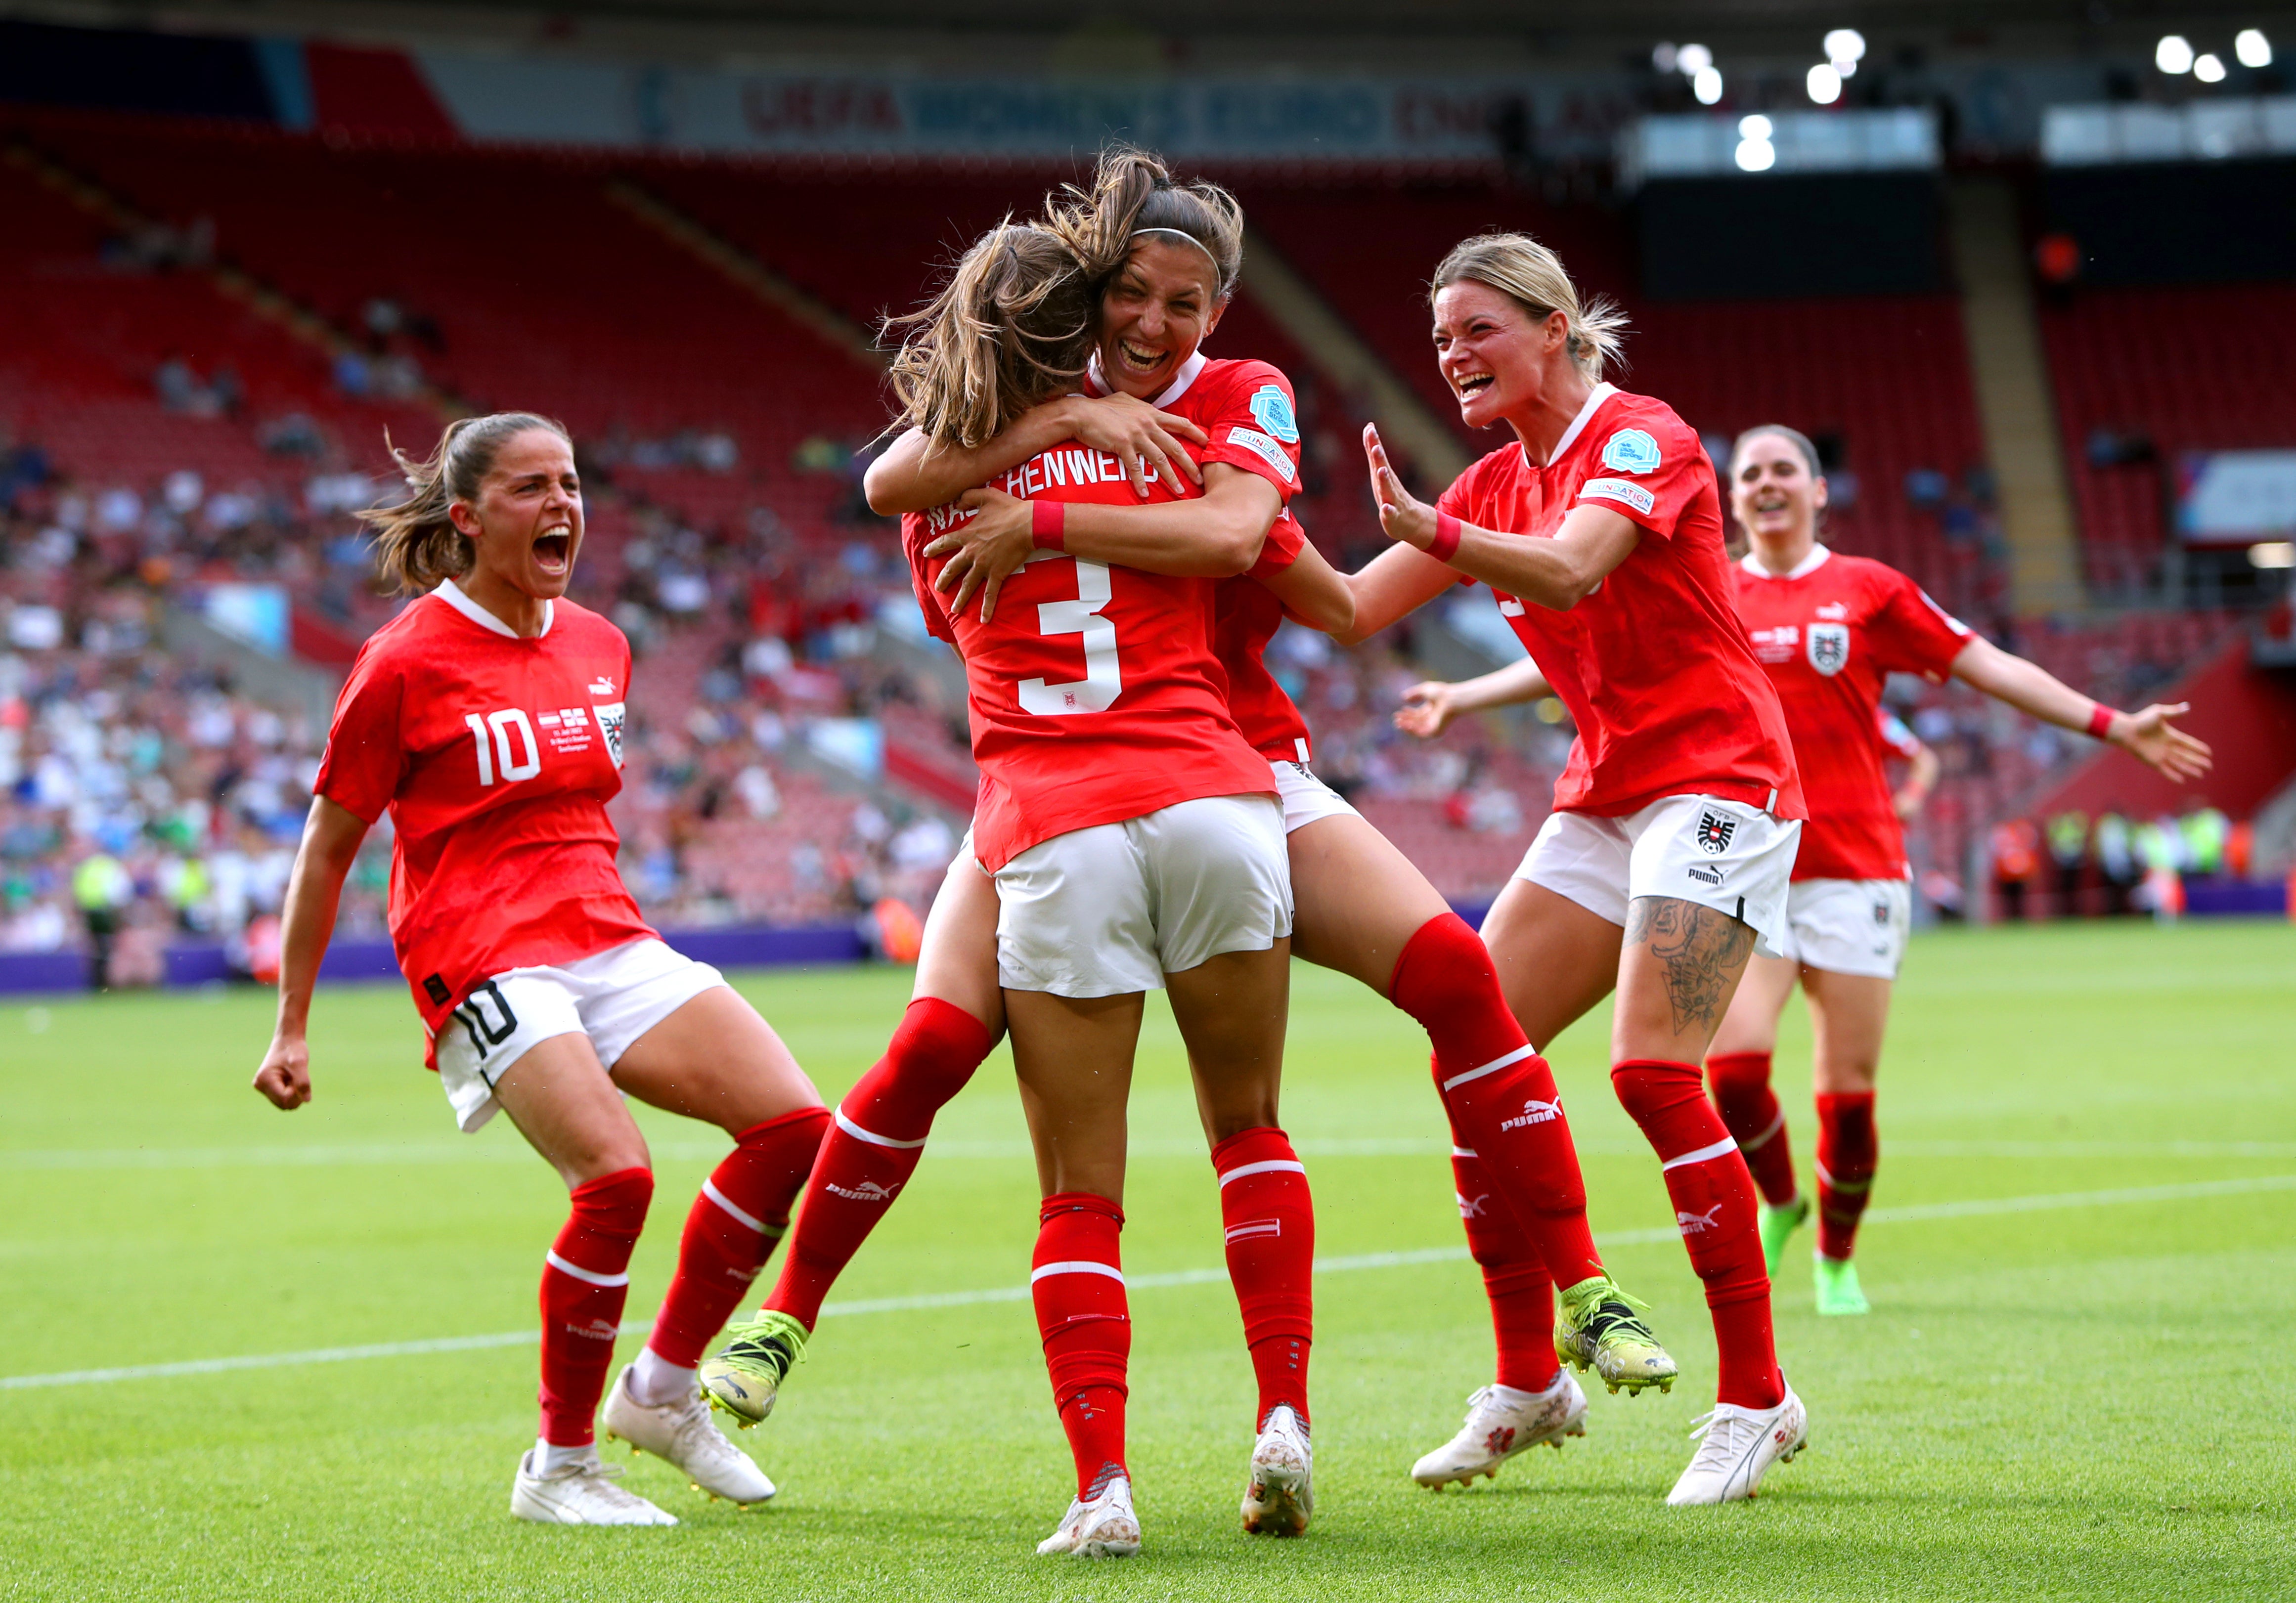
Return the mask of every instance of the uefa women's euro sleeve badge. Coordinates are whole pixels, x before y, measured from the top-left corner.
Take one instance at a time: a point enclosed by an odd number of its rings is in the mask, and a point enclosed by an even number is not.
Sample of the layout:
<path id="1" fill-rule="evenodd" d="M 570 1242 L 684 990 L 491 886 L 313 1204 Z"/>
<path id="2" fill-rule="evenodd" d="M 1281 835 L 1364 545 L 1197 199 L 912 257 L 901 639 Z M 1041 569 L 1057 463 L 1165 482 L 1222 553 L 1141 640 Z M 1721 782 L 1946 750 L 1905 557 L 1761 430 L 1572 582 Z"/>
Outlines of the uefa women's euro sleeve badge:
<path id="1" fill-rule="evenodd" d="M 1629 428 L 1619 430 L 1605 444 L 1601 457 L 1602 465 L 1613 471 L 1636 475 L 1648 474 L 1661 465 L 1661 454 L 1657 442 L 1650 433 L 1639 429 Z"/>
<path id="2" fill-rule="evenodd" d="M 1264 432 L 1286 445 L 1296 445 L 1300 439 L 1300 433 L 1291 400 L 1279 385 L 1270 383 L 1260 386 L 1249 400 L 1249 410 Z"/>

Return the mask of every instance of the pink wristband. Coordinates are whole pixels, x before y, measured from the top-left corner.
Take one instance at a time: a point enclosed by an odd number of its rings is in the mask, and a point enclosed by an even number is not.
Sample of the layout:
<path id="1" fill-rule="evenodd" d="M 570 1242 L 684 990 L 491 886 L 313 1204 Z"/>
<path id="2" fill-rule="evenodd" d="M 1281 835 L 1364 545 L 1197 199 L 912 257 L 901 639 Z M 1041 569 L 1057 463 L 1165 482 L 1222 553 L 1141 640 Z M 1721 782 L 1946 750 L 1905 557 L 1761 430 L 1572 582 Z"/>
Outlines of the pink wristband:
<path id="1" fill-rule="evenodd" d="M 1037 549 L 1064 551 L 1064 528 L 1066 503 L 1051 499 L 1037 499 L 1030 503 L 1031 541 Z"/>
<path id="2" fill-rule="evenodd" d="M 2116 715 L 2115 710 L 2099 702 L 2094 706 L 2087 724 L 2087 732 L 2092 737 L 2101 740 L 2107 738 L 2113 719 Z"/>
<path id="3" fill-rule="evenodd" d="M 1439 511 L 1436 515 L 1436 533 L 1425 552 L 1438 560 L 1447 563 L 1459 549 L 1462 536 L 1462 526 L 1460 520 L 1453 515 Z"/>

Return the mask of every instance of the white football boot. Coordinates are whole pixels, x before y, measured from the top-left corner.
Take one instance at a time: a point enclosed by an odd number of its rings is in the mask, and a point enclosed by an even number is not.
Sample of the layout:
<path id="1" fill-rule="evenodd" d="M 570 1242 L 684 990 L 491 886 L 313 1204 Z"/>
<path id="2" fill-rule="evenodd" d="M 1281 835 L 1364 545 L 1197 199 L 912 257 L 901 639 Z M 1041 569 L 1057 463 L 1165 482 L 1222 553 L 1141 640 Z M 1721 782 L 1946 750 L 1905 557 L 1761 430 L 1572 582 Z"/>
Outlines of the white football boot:
<path id="1" fill-rule="evenodd" d="M 1418 1484 L 1435 1490 L 1451 1483 L 1470 1484 L 1478 1475 L 1495 1478 L 1496 1468 L 1513 1456 L 1543 1443 L 1561 1451 L 1565 1436 L 1584 1436 L 1588 1401 L 1567 1368 L 1546 1391 L 1533 1393 L 1492 1384 L 1471 1394 L 1465 1422 L 1451 1442 L 1423 1457 L 1413 1466 L 1412 1477 Z"/>
<path id="2" fill-rule="evenodd" d="M 578 1461 L 547 1475 L 535 1473 L 536 1449 L 531 1449 L 521 1459 L 511 1501 L 511 1511 L 519 1517 L 536 1522 L 603 1525 L 675 1525 L 679 1523 L 672 1515 L 615 1484 L 622 1470 L 603 1466 L 594 1459 Z"/>
<path id="3" fill-rule="evenodd" d="M 602 1415 L 606 1436 L 667 1460 L 685 1475 L 695 1490 L 745 1507 L 772 1499 L 776 1489 L 753 1461 L 722 1435 L 698 1388 L 668 1404 L 651 1406 L 638 1403 L 629 1392 L 636 1365 L 627 1365 L 611 1387 Z"/>
<path id="4" fill-rule="evenodd" d="M 1247 1491 L 1242 1503 L 1242 1528 L 1248 1533 L 1282 1537 L 1303 1535 L 1313 1512 L 1312 1449 L 1308 1428 L 1288 1404 L 1272 1408 L 1250 1458 Z"/>
<path id="5" fill-rule="evenodd" d="M 1112 1476 L 1091 1500 L 1074 1500 L 1054 1533 L 1037 1546 L 1037 1556 L 1067 1556 L 1083 1558 L 1136 1557 L 1142 1542 L 1141 1528 L 1134 1509 L 1128 1476 Z"/>
<path id="6" fill-rule="evenodd" d="M 1808 1444 L 1808 1424 L 1806 1408 L 1789 1386 L 1780 1405 L 1762 1411 L 1722 1403 L 1698 1421 L 1692 1435 L 1704 1436 L 1691 1462 L 1666 1499 L 1670 1507 L 1710 1505 L 1756 1497 L 1765 1474 L 1774 1463 L 1792 1459 Z"/>

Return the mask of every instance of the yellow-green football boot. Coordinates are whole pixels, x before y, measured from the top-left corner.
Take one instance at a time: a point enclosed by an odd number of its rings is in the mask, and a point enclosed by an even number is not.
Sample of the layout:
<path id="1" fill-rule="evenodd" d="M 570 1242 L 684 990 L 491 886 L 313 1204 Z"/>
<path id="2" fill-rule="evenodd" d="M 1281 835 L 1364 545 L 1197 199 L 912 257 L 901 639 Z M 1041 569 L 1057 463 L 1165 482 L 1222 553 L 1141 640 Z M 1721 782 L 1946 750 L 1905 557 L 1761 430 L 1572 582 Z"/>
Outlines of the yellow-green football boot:
<path id="1" fill-rule="evenodd" d="M 1663 1392 L 1669 1392 L 1679 1369 L 1636 1310 L 1648 1306 L 1629 1296 L 1605 1275 L 1587 1279 L 1562 1291 L 1554 1337 L 1557 1357 L 1583 1372 L 1591 1366 L 1613 1394 L 1624 1387 L 1631 1395 L 1653 1384 Z"/>
<path id="2" fill-rule="evenodd" d="M 730 1327 L 727 1343 L 718 1354 L 703 1362 L 699 1371 L 701 1386 L 714 1405 L 734 1416 L 740 1428 L 748 1429 L 768 1417 L 775 1405 L 780 1386 L 802 1353 L 809 1333 L 802 1322 L 788 1313 L 767 1309 L 750 1321 Z"/>

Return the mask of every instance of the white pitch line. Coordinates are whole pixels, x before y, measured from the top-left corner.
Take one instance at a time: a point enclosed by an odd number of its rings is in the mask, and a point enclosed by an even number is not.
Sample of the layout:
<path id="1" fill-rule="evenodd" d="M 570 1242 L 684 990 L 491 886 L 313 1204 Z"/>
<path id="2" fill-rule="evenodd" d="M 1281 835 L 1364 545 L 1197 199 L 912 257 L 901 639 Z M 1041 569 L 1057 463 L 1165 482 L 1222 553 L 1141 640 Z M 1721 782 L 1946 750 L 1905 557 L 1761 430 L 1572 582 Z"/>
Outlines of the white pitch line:
<path id="1" fill-rule="evenodd" d="M 528 1330 L 483 1335 L 0 1378 L 0 1390 L 43 1388 L 514 1346 L 536 1343 L 539 1332 Z M 2296 1190 L 2296 1174 L 2083 1192 L 1993 1198 L 1871 1209 L 1864 1215 L 1866 1224 L 1909 1223 L 2060 1209 L 2186 1200 Z M 853 1316 L 1027 1301 L 1030 1288 L 1022 1286 L 825 1304 L 823 1315 Z M 1464 1247 L 1451 1247 L 1316 1259 L 1315 1272 L 1327 1274 L 1454 1262 L 1468 1257 Z M 1229 1278 L 1224 1267 L 1127 1276 L 1131 1289 L 1163 1288 L 1218 1283 Z M 1676 1228 L 1663 1227 L 1600 1234 L 1595 1239 L 1603 1247 L 1658 1244 L 1678 1239 Z M 636 1321 L 620 1326 L 622 1335 L 644 1334 L 652 1322 Z"/>

